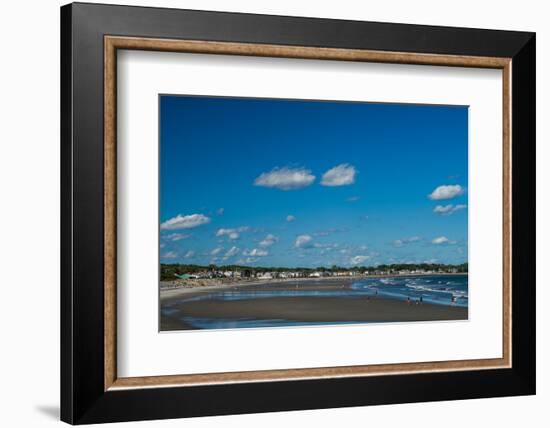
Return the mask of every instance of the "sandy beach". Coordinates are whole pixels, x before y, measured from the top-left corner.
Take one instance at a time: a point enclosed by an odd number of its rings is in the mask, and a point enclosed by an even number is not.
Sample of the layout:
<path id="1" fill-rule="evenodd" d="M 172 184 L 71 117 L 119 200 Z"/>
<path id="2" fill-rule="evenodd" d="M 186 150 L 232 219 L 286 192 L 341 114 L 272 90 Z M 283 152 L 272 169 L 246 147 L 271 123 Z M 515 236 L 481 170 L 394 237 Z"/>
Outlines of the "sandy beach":
<path id="1" fill-rule="evenodd" d="M 293 321 L 298 324 L 309 323 L 399 322 L 446 320 L 466 320 L 468 316 L 468 309 L 464 307 L 413 302 L 409 303 L 405 301 L 377 296 L 338 297 L 337 293 L 341 290 L 348 288 L 353 280 L 348 278 L 326 278 L 322 279 L 305 279 L 274 282 L 254 282 L 196 288 L 162 289 L 160 294 L 161 302 L 161 331 L 185 330 L 200 328 L 188 321 L 195 319 L 224 320 L 286 320 L 290 325 Z M 250 298 L 222 300 L 216 298 L 216 294 L 225 290 L 238 295 L 241 291 L 247 294 L 276 292 L 272 298 Z M 328 292 L 328 297 L 308 296 L 288 296 L 286 292 L 292 292 L 296 290 L 310 292 Z M 281 297 L 276 296 L 280 291 Z"/>

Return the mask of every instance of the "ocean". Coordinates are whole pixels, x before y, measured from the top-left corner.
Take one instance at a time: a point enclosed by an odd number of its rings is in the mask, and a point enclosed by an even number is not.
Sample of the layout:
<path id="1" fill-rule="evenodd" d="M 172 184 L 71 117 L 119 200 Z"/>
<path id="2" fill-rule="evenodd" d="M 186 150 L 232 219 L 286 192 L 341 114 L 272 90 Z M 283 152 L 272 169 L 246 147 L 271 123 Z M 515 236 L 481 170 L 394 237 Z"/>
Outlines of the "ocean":
<path id="1" fill-rule="evenodd" d="M 345 316 L 350 305 L 344 301 L 365 301 L 365 298 L 397 300 L 414 304 L 422 302 L 442 306 L 468 308 L 468 275 L 438 275 L 404 276 L 377 278 L 362 278 L 328 279 L 301 281 L 269 282 L 239 286 L 181 296 L 161 305 L 161 317 L 177 319 L 193 328 L 204 329 L 263 327 L 339 324 L 358 323 Z M 323 313 L 317 307 L 319 321 L 297 321 L 295 316 L 291 319 L 286 319 L 284 314 L 292 310 L 292 303 L 288 300 L 284 307 L 273 307 L 272 302 L 294 297 L 299 298 L 310 298 L 311 304 L 319 298 L 332 298 L 330 307 L 325 308 L 329 311 L 343 311 L 341 319 L 325 321 Z M 215 312 L 202 311 L 202 316 L 191 316 L 186 309 L 202 303 L 215 304 L 209 308 Z M 264 316 L 250 315 L 250 308 L 270 308 Z M 253 306 L 241 306 L 237 313 L 226 310 L 224 303 L 229 304 L 233 303 Z M 231 318 L 222 315 L 231 313 Z M 381 322 L 376 318 L 371 322 Z"/>
<path id="2" fill-rule="evenodd" d="M 398 277 L 374 278 L 367 278 L 356 281 L 351 284 L 351 288 L 356 291 L 367 293 L 369 295 L 378 295 L 385 297 L 406 300 L 409 298 L 413 301 L 421 299 L 427 303 L 468 307 L 468 274 L 462 275 L 430 275 Z"/>

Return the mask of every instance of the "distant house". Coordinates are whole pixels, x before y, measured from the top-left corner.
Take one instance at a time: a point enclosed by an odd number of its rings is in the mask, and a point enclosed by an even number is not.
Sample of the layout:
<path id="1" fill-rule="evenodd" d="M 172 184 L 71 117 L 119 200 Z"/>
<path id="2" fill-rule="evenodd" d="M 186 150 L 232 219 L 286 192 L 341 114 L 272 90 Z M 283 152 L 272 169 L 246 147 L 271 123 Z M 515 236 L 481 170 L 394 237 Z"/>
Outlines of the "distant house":
<path id="1" fill-rule="evenodd" d="M 271 272 L 265 272 L 260 274 L 256 277 L 259 279 L 273 279 L 273 276 Z"/>
<path id="2" fill-rule="evenodd" d="M 199 277 L 198 275 L 190 274 L 180 274 L 182 275 L 175 274 L 176 277 L 183 280 L 192 279 L 198 279 Z"/>

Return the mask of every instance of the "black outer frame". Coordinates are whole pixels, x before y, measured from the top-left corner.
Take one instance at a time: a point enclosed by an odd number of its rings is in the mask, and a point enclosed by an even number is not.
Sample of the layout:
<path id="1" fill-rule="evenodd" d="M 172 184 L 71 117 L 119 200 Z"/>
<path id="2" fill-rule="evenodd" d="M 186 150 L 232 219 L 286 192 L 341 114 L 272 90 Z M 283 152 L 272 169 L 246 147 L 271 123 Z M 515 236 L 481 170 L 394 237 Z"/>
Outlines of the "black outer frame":
<path id="1" fill-rule="evenodd" d="M 535 394 L 535 45 L 535 33 L 273 16 L 75 3 L 61 7 L 61 420 L 76 424 L 354 406 Z M 503 57 L 512 58 L 512 154 L 513 176 L 512 191 L 512 369 L 503 369 L 346 378 L 104 391 L 103 194 L 103 35 L 110 35 L 363 49 L 423 53 Z"/>

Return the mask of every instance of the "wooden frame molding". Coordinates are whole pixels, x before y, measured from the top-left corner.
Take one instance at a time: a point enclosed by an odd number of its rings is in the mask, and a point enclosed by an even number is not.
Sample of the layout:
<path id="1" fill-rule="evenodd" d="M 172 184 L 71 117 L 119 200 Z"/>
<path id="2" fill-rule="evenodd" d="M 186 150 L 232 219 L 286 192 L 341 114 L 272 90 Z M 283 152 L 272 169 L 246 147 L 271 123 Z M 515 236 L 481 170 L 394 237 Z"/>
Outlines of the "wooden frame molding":
<path id="1" fill-rule="evenodd" d="M 189 386 L 232 383 L 368 376 L 484 369 L 510 368 L 512 360 L 512 289 L 512 229 L 512 166 L 511 162 L 512 144 L 511 116 L 512 112 L 512 62 L 511 58 L 428 54 L 363 50 L 241 43 L 106 36 L 104 40 L 104 390 L 177 386 Z M 501 69 L 503 81 L 503 291 L 502 358 L 414 363 L 295 369 L 161 376 L 118 378 L 116 363 L 116 274 L 117 270 L 116 261 L 117 248 L 116 237 L 116 192 L 117 186 L 116 155 L 116 123 L 117 49 L 160 51 L 188 53 L 216 54 L 371 62 L 486 68 Z"/>

